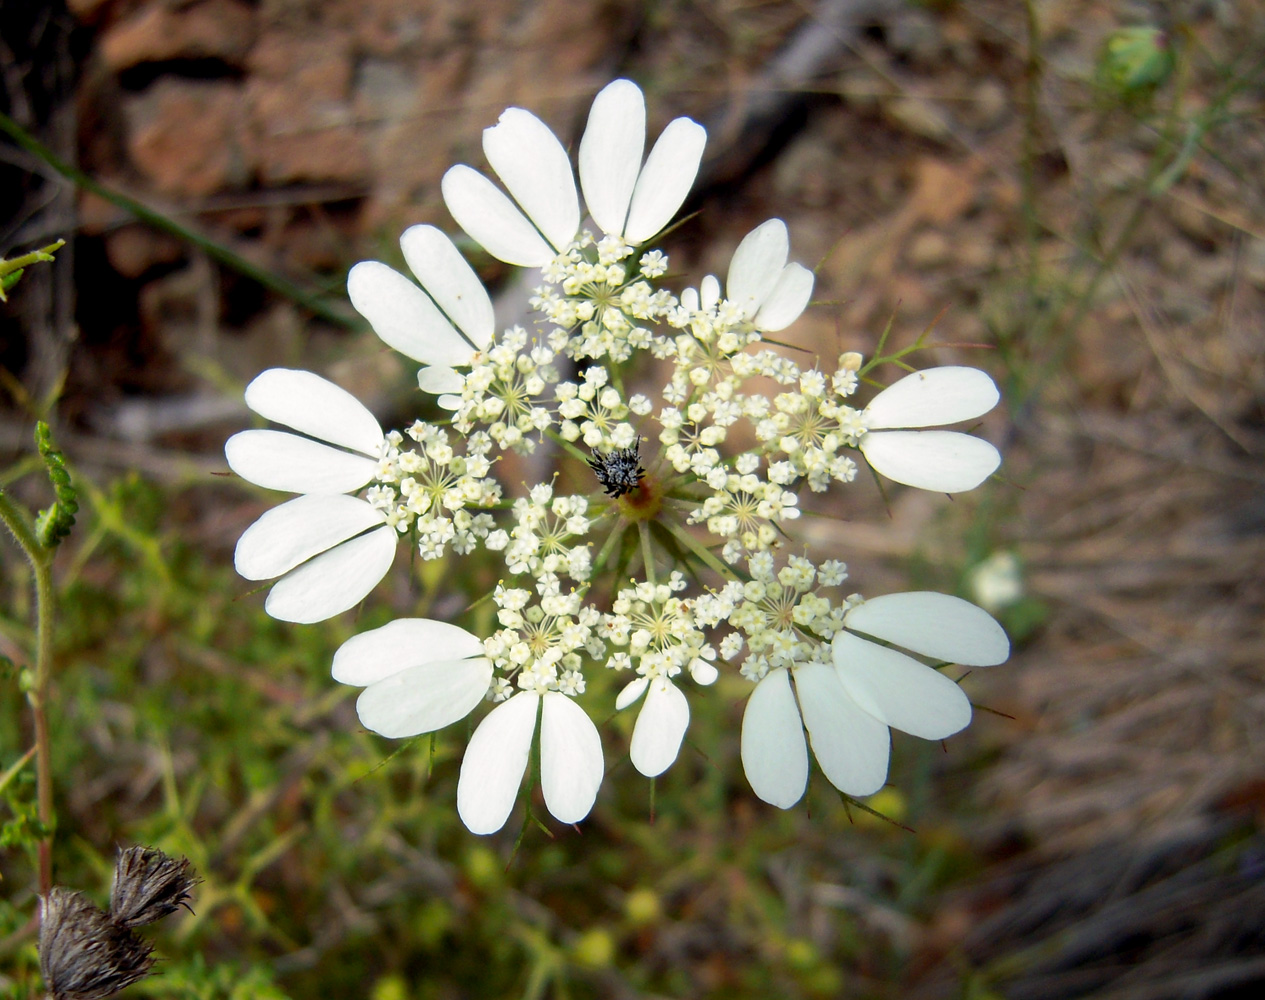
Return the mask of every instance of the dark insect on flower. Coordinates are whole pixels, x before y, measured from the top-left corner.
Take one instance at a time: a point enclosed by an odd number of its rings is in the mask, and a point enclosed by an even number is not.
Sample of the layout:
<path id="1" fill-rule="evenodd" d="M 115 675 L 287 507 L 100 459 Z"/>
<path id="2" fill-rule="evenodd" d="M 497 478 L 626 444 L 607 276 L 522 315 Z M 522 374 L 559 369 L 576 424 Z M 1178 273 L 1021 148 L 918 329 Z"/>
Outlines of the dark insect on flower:
<path id="1" fill-rule="evenodd" d="M 110 916 L 79 893 L 55 887 L 42 899 L 39 944 L 40 969 L 52 1000 L 103 1000 L 148 975 L 154 962 L 150 946 L 131 929 L 112 921 Z"/>
<path id="2" fill-rule="evenodd" d="M 588 463 L 606 494 L 617 499 L 637 488 L 645 474 L 639 459 L 639 449 L 640 437 L 633 446 L 603 454 L 595 453 Z"/>
<path id="3" fill-rule="evenodd" d="M 161 919 L 182 906 L 189 910 L 190 889 L 197 881 L 187 858 L 173 858 L 156 849 L 139 846 L 120 851 L 117 861 L 110 905 L 112 919 L 122 926 L 135 927 Z"/>

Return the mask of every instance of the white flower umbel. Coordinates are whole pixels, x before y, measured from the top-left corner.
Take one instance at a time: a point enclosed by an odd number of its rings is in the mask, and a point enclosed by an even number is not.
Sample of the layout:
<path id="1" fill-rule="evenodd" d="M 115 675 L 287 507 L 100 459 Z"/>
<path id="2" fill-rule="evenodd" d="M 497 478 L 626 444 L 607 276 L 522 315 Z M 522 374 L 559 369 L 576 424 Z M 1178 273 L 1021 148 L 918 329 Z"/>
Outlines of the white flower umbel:
<path id="1" fill-rule="evenodd" d="M 829 663 L 818 660 L 770 671 L 753 691 L 744 714 L 740 750 L 747 777 L 758 797 L 781 808 L 789 808 L 801 799 L 807 786 L 808 760 L 804 729 L 823 773 L 836 788 L 848 795 L 863 796 L 876 792 L 886 780 L 890 746 L 889 726 L 926 739 L 942 739 L 965 728 L 971 718 L 971 705 L 959 686 L 949 678 L 904 653 L 869 640 L 878 639 L 943 662 L 986 667 L 1006 660 L 1010 644 L 1002 628 L 984 610 L 952 596 L 927 591 L 883 596 L 851 607 L 844 617 L 844 628 L 832 638 Z"/>
<path id="2" fill-rule="evenodd" d="M 438 730 L 465 717 L 484 700 L 491 684 L 493 669 L 491 661 L 483 656 L 483 641 L 453 624 L 428 619 L 401 619 L 351 638 L 336 651 L 332 667 L 333 678 L 340 683 L 366 688 L 357 699 L 357 713 L 365 727 L 386 737 L 403 738 Z"/>
<path id="3" fill-rule="evenodd" d="M 523 267 L 542 267 L 568 248 L 579 234 L 581 211 L 572 168 L 565 148 L 542 121 L 526 110 L 509 107 L 483 135 L 484 152 L 491 167 L 513 199 L 475 169 L 465 165 L 454 166 L 444 176 L 441 186 L 445 204 L 462 229 L 496 258 Z M 634 246 L 657 234 L 679 209 L 697 173 L 706 137 L 703 128 L 687 118 L 676 119 L 665 129 L 643 167 L 645 109 L 641 91 L 628 80 L 616 80 L 596 97 L 579 150 L 581 184 L 595 221 L 608 233 Z"/>
<path id="4" fill-rule="evenodd" d="M 902 484 L 936 492 L 954 493 L 975 489 L 1000 466 L 1000 454 L 989 442 L 962 432 L 917 429 L 970 420 L 989 412 L 1000 398 L 995 384 L 987 374 L 974 368 L 949 366 L 911 373 L 880 392 L 862 412 L 867 431 L 857 444 L 871 466 L 883 475 Z"/>
<path id="5" fill-rule="evenodd" d="M 362 261 L 351 268 L 347 284 L 350 300 L 386 344 L 426 366 L 417 373 L 420 389 L 440 396 L 439 404 L 453 410 L 458 406 L 464 379 L 455 369 L 469 368 L 477 353 L 487 348 L 494 335 L 493 305 L 481 281 L 448 237 L 433 226 L 419 225 L 407 229 L 399 241 L 407 264 L 422 285 L 421 289 L 401 273 L 378 261 Z"/>
<path id="6" fill-rule="evenodd" d="M 475 730 L 463 758 L 457 792 L 458 813 L 469 830 L 477 834 L 490 834 L 502 829 L 511 812 L 527 766 L 538 713 L 540 717 L 540 775 L 545 804 L 551 814 L 562 823 L 575 823 L 585 818 L 592 808 L 605 771 L 599 733 L 587 714 L 571 698 L 559 692 L 530 690 L 518 693 L 492 710 Z"/>
<path id="7" fill-rule="evenodd" d="M 249 430 L 235 434 L 226 442 L 225 453 L 231 470 L 259 486 L 303 494 L 265 513 L 242 534 L 235 551 L 235 568 L 248 581 L 280 578 L 270 591 L 264 609 L 274 618 L 299 623 L 312 623 L 332 617 L 358 604 L 383 577 L 394 559 L 397 532 L 386 524 L 385 516 L 366 501 L 346 494 L 359 490 L 374 478 L 386 438 L 372 414 L 345 390 L 310 372 L 287 369 L 268 369 L 251 382 L 244 396 L 249 407 L 261 416 L 299 431 Z"/>

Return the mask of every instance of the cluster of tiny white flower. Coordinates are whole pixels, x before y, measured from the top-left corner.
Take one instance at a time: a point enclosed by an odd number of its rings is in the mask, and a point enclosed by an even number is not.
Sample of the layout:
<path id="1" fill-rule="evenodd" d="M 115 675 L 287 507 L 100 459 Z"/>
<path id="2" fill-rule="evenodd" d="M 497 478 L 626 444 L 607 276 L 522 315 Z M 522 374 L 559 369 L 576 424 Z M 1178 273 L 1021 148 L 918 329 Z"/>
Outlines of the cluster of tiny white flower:
<path id="1" fill-rule="evenodd" d="M 742 763 L 758 796 L 786 809 L 803 795 L 809 773 L 805 730 L 825 778 L 847 795 L 869 795 L 885 781 L 890 727 L 939 740 L 969 723 L 970 702 L 948 676 L 874 638 L 942 663 L 985 665 L 1005 660 L 1009 642 L 995 621 L 966 601 L 927 592 L 865 599 L 841 593 L 847 566 L 782 553 L 787 529 L 800 514 L 800 483 L 817 493 L 854 480 L 860 460 L 898 483 L 949 493 L 975 488 L 1001 460 L 991 444 L 963 432 L 927 428 L 976 419 L 997 403 L 997 388 L 980 370 L 950 367 L 909 374 L 858 409 L 848 403 L 861 386 L 862 358 L 843 353 L 834 371 L 800 366 L 764 341 L 798 319 L 812 296 L 813 272 L 790 260 L 787 227 L 777 218 L 758 226 L 737 246 L 723 287 L 713 275 L 678 294 L 657 284 L 669 270 L 665 253 L 643 247 L 677 212 L 697 173 L 706 134 L 688 118 L 671 122 L 644 161 L 645 109 L 640 90 L 621 79 L 598 94 L 579 148 L 579 182 L 599 236 L 584 228 L 575 178 L 562 143 L 531 113 L 511 108 L 484 135 L 484 152 L 506 191 L 469 166 L 453 167 L 442 184 L 449 210 L 470 237 L 508 264 L 541 269 L 532 304 L 538 324 L 496 332 L 488 293 L 451 241 L 434 227 L 412 226 L 400 242 L 416 283 L 379 261 L 357 264 L 347 279 L 351 300 L 385 342 L 421 364 L 417 385 L 452 416 L 388 433 L 347 393 L 311 373 L 272 369 L 251 382 L 246 401 L 257 414 L 297 431 L 248 430 L 225 447 L 231 468 L 253 483 L 300 494 L 252 524 L 238 544 L 236 567 L 250 580 L 279 578 L 268 596 L 268 613 L 292 621 L 318 621 L 354 607 L 389 570 L 400 536 L 425 560 L 480 557 L 504 568 L 492 595 L 499 629 L 481 638 L 445 622 L 408 618 L 354 637 L 334 657 L 335 679 L 362 687 L 357 712 L 367 728 L 394 737 L 434 731 L 493 701 L 468 746 L 458 785 L 458 812 L 475 833 L 499 830 L 513 809 L 539 721 L 540 775 L 545 804 L 557 819 L 573 823 L 591 810 L 605 769 L 599 735 L 578 703 L 597 667 L 632 676 L 614 700 L 617 711 L 642 701 L 628 753 L 641 774 L 658 776 L 676 760 L 690 720 L 683 680 L 705 689 L 727 662 L 754 686 L 742 723 Z M 496 473 L 512 452 L 552 461 L 548 480 L 518 487 Z M 644 389 L 655 371 L 664 371 L 660 390 Z"/>

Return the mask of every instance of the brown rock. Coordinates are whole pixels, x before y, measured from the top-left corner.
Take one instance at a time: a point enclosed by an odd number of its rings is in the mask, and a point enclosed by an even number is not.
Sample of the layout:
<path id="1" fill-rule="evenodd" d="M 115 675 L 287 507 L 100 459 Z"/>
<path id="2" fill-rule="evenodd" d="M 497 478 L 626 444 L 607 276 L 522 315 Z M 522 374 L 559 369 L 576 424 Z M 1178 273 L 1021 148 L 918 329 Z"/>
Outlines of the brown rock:
<path id="1" fill-rule="evenodd" d="M 149 177 L 156 189 L 170 195 L 203 196 L 245 183 L 250 173 L 241 137 L 242 91 L 238 85 L 224 82 L 163 79 L 127 104 L 128 152 L 134 164 Z"/>
<path id="2" fill-rule="evenodd" d="M 254 41 L 256 33 L 254 10 L 238 0 L 206 0 L 189 6 L 176 8 L 166 4 L 150 4 L 106 30 L 101 39 L 99 50 L 106 66 L 116 72 L 142 63 L 178 59 L 217 58 L 233 64 L 241 64 Z"/>
<path id="3" fill-rule="evenodd" d="M 246 104 L 251 138 L 263 180 L 275 183 L 298 181 L 346 181 L 362 179 L 369 165 L 364 136 L 352 108 L 352 60 L 349 41 L 345 36 L 312 36 L 275 32 L 263 38 L 248 58 L 252 74 L 246 86 Z"/>
<path id="4" fill-rule="evenodd" d="M 124 226 L 109 233 L 105 241 L 106 255 L 115 271 L 126 278 L 138 278 L 155 265 L 174 262 L 180 258 L 184 251 L 183 245 L 174 237 L 138 224 Z"/>

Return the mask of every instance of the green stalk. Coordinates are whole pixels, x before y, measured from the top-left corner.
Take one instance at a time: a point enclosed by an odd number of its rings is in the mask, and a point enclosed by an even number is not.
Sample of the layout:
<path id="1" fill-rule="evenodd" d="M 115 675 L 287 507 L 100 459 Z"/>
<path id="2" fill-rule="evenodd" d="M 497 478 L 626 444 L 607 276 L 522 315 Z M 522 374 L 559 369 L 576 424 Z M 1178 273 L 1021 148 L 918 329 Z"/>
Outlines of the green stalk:
<path id="1" fill-rule="evenodd" d="M 32 709 L 34 725 L 37 789 L 37 814 L 45 832 L 38 845 L 39 886 L 41 894 L 47 894 L 52 888 L 52 842 L 54 817 L 50 752 L 51 742 L 45 707 L 48 682 L 51 673 L 54 593 L 51 570 L 53 549 L 40 545 L 30 525 L 20 509 L 12 503 L 4 492 L 0 490 L 0 516 L 33 567 L 36 589 L 37 633 L 35 671 L 27 696 Z"/>

